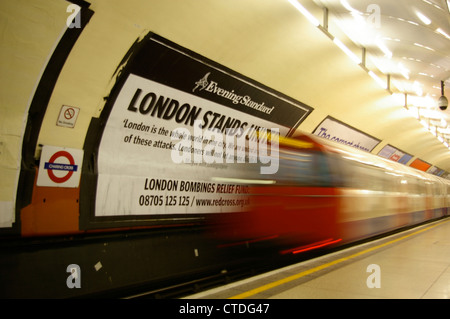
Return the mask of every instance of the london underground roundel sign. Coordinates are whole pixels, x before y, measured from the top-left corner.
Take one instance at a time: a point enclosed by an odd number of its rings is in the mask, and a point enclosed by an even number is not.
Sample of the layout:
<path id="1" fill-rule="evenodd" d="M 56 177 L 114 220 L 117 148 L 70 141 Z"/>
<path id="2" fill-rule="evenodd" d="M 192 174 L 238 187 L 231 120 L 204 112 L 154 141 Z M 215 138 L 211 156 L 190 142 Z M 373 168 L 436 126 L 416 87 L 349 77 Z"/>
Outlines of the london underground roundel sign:
<path id="1" fill-rule="evenodd" d="M 64 148 L 45 145 L 42 150 L 37 185 L 40 186 L 65 187 L 78 187 L 81 173 L 81 165 L 83 158 L 83 150 Z"/>

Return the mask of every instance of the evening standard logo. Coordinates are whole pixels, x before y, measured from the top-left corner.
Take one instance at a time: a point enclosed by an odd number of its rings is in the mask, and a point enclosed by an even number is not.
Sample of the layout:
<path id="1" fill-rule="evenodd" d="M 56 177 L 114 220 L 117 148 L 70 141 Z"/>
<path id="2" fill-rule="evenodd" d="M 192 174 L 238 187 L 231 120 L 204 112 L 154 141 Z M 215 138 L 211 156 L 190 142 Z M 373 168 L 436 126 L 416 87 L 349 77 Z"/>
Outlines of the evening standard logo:
<path id="1" fill-rule="evenodd" d="M 209 84 L 208 79 L 209 74 L 210 76 L 210 72 L 208 72 L 203 78 L 196 82 L 195 83 L 196 86 L 193 88 L 192 92 L 195 92 L 196 89 L 200 89 L 198 90 L 201 91 L 205 89 L 208 85 Z"/>
<path id="2" fill-rule="evenodd" d="M 270 107 L 266 106 L 264 102 L 259 103 L 255 101 L 248 95 L 241 95 L 237 94 L 234 90 L 228 90 L 220 86 L 218 82 L 213 81 L 207 78 L 210 76 L 210 72 L 207 72 L 202 78 L 195 82 L 195 85 L 192 92 L 199 91 L 206 91 L 214 94 L 221 97 L 230 100 L 234 104 L 240 104 L 266 114 L 271 114 L 275 107 L 275 106 Z"/>

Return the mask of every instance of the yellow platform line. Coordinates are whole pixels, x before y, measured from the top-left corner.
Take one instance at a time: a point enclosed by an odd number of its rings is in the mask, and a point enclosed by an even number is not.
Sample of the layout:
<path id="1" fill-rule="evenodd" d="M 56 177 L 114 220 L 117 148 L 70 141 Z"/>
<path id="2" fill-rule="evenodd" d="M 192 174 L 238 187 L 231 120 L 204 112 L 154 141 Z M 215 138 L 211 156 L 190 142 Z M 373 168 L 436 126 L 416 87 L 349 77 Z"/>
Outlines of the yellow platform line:
<path id="1" fill-rule="evenodd" d="M 375 250 L 389 245 L 405 239 L 412 236 L 426 231 L 449 221 L 447 219 L 446 221 L 440 222 L 409 234 L 390 241 L 367 249 L 354 254 L 347 257 L 340 258 L 325 264 L 323 264 L 305 271 L 287 277 L 282 279 L 259 287 L 237 295 L 233 296 L 227 299 L 243 299 L 257 294 L 273 288 L 287 283 L 303 277 L 329 267 L 365 254 Z"/>

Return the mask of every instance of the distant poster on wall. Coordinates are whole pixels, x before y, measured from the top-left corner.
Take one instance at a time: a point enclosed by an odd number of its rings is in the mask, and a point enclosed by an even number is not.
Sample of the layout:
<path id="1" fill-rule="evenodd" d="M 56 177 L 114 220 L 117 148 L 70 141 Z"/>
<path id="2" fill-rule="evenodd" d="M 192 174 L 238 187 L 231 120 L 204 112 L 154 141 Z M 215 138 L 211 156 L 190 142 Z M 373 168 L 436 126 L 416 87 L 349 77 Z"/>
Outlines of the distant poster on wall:
<path id="1" fill-rule="evenodd" d="M 427 163 L 424 161 L 418 158 L 417 158 L 409 165 L 412 167 L 420 170 L 426 172 L 431 166 L 431 164 Z"/>
<path id="2" fill-rule="evenodd" d="M 406 164 L 411 160 L 412 156 L 412 155 L 406 153 L 388 144 L 381 149 L 378 154 L 380 156 L 391 160 L 397 162 L 404 164 Z"/>
<path id="3" fill-rule="evenodd" d="M 317 128 L 312 133 L 320 137 L 325 138 L 338 143 L 350 146 L 363 151 L 370 152 L 379 144 L 380 140 L 375 138 L 352 127 L 329 116 L 324 120 L 323 120 Z"/>
<path id="4" fill-rule="evenodd" d="M 224 160 L 233 145 L 226 140 L 227 129 L 240 129 L 246 132 L 277 129 L 282 136 L 289 136 L 310 113 L 312 108 L 256 82 L 154 34 L 150 34 L 134 48 L 103 114 L 105 122 L 98 147 L 97 170 L 95 196 L 95 217 L 160 216 L 186 216 L 198 214 L 241 211 L 249 202 L 246 188 L 241 185 L 222 182 L 240 176 L 233 163 Z M 202 157 L 211 145 L 221 159 L 209 164 Z M 175 163 L 173 153 L 183 155 L 188 152 L 188 162 Z M 211 131 L 220 134 L 211 139 Z M 191 161 L 191 155 L 200 161 Z M 235 138 L 242 136 L 236 133 Z"/>
<path id="5" fill-rule="evenodd" d="M 431 166 L 427 171 L 429 173 L 437 176 L 441 176 L 443 175 L 445 171 L 435 166 Z"/>

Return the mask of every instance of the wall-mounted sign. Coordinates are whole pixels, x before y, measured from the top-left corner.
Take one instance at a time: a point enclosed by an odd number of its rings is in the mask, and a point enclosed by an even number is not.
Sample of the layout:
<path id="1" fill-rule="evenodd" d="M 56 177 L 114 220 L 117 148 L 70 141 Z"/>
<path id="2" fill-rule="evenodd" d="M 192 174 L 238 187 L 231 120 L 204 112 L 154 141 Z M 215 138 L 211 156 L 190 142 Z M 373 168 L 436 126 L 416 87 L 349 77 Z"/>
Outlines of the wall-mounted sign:
<path id="1" fill-rule="evenodd" d="M 425 172 L 431 167 L 431 164 L 427 163 L 422 160 L 421 160 L 418 158 L 416 158 L 410 165 L 410 166 Z"/>
<path id="2" fill-rule="evenodd" d="M 62 187 L 71 188 L 75 188 L 79 186 L 83 157 L 83 150 L 44 145 L 42 149 L 37 181 L 37 186 Z"/>
<path id="3" fill-rule="evenodd" d="M 324 120 L 323 120 L 317 128 L 312 132 L 317 136 L 328 139 L 335 142 L 353 147 L 364 151 L 371 152 L 375 146 L 379 144 L 380 140 L 377 139 L 350 126 L 335 119 L 329 116 Z"/>
<path id="4" fill-rule="evenodd" d="M 61 108 L 57 121 L 57 125 L 60 126 L 72 128 L 74 127 L 80 110 L 78 107 L 63 105 Z"/>
<path id="5" fill-rule="evenodd" d="M 386 158 L 399 163 L 406 164 L 412 159 L 412 155 L 405 153 L 390 145 L 386 145 L 379 151 L 378 155 L 382 157 Z"/>
<path id="6" fill-rule="evenodd" d="M 427 171 L 427 173 L 434 174 L 432 175 L 442 176 L 445 172 L 445 171 L 435 166 L 431 166 Z"/>
<path id="7" fill-rule="evenodd" d="M 290 135 L 311 112 L 312 108 L 192 52 L 154 34 L 151 34 L 130 50 L 131 54 L 121 72 L 121 77 L 114 88 L 102 114 L 106 123 L 102 131 L 98 147 L 95 217 L 104 217 L 181 215 L 241 211 L 248 203 L 246 188 L 236 184 L 226 184 L 220 180 L 238 177 L 241 172 L 235 168 L 235 163 L 220 161 L 209 163 L 201 160 L 206 145 L 219 147 L 215 154 L 222 156 L 230 147 L 225 135 L 228 128 L 252 131 L 262 128 L 279 130 L 282 136 Z M 201 159 L 195 162 L 177 163 L 172 159 L 173 152 L 187 153 Z M 222 135 L 221 140 L 210 138 L 211 131 Z"/>

